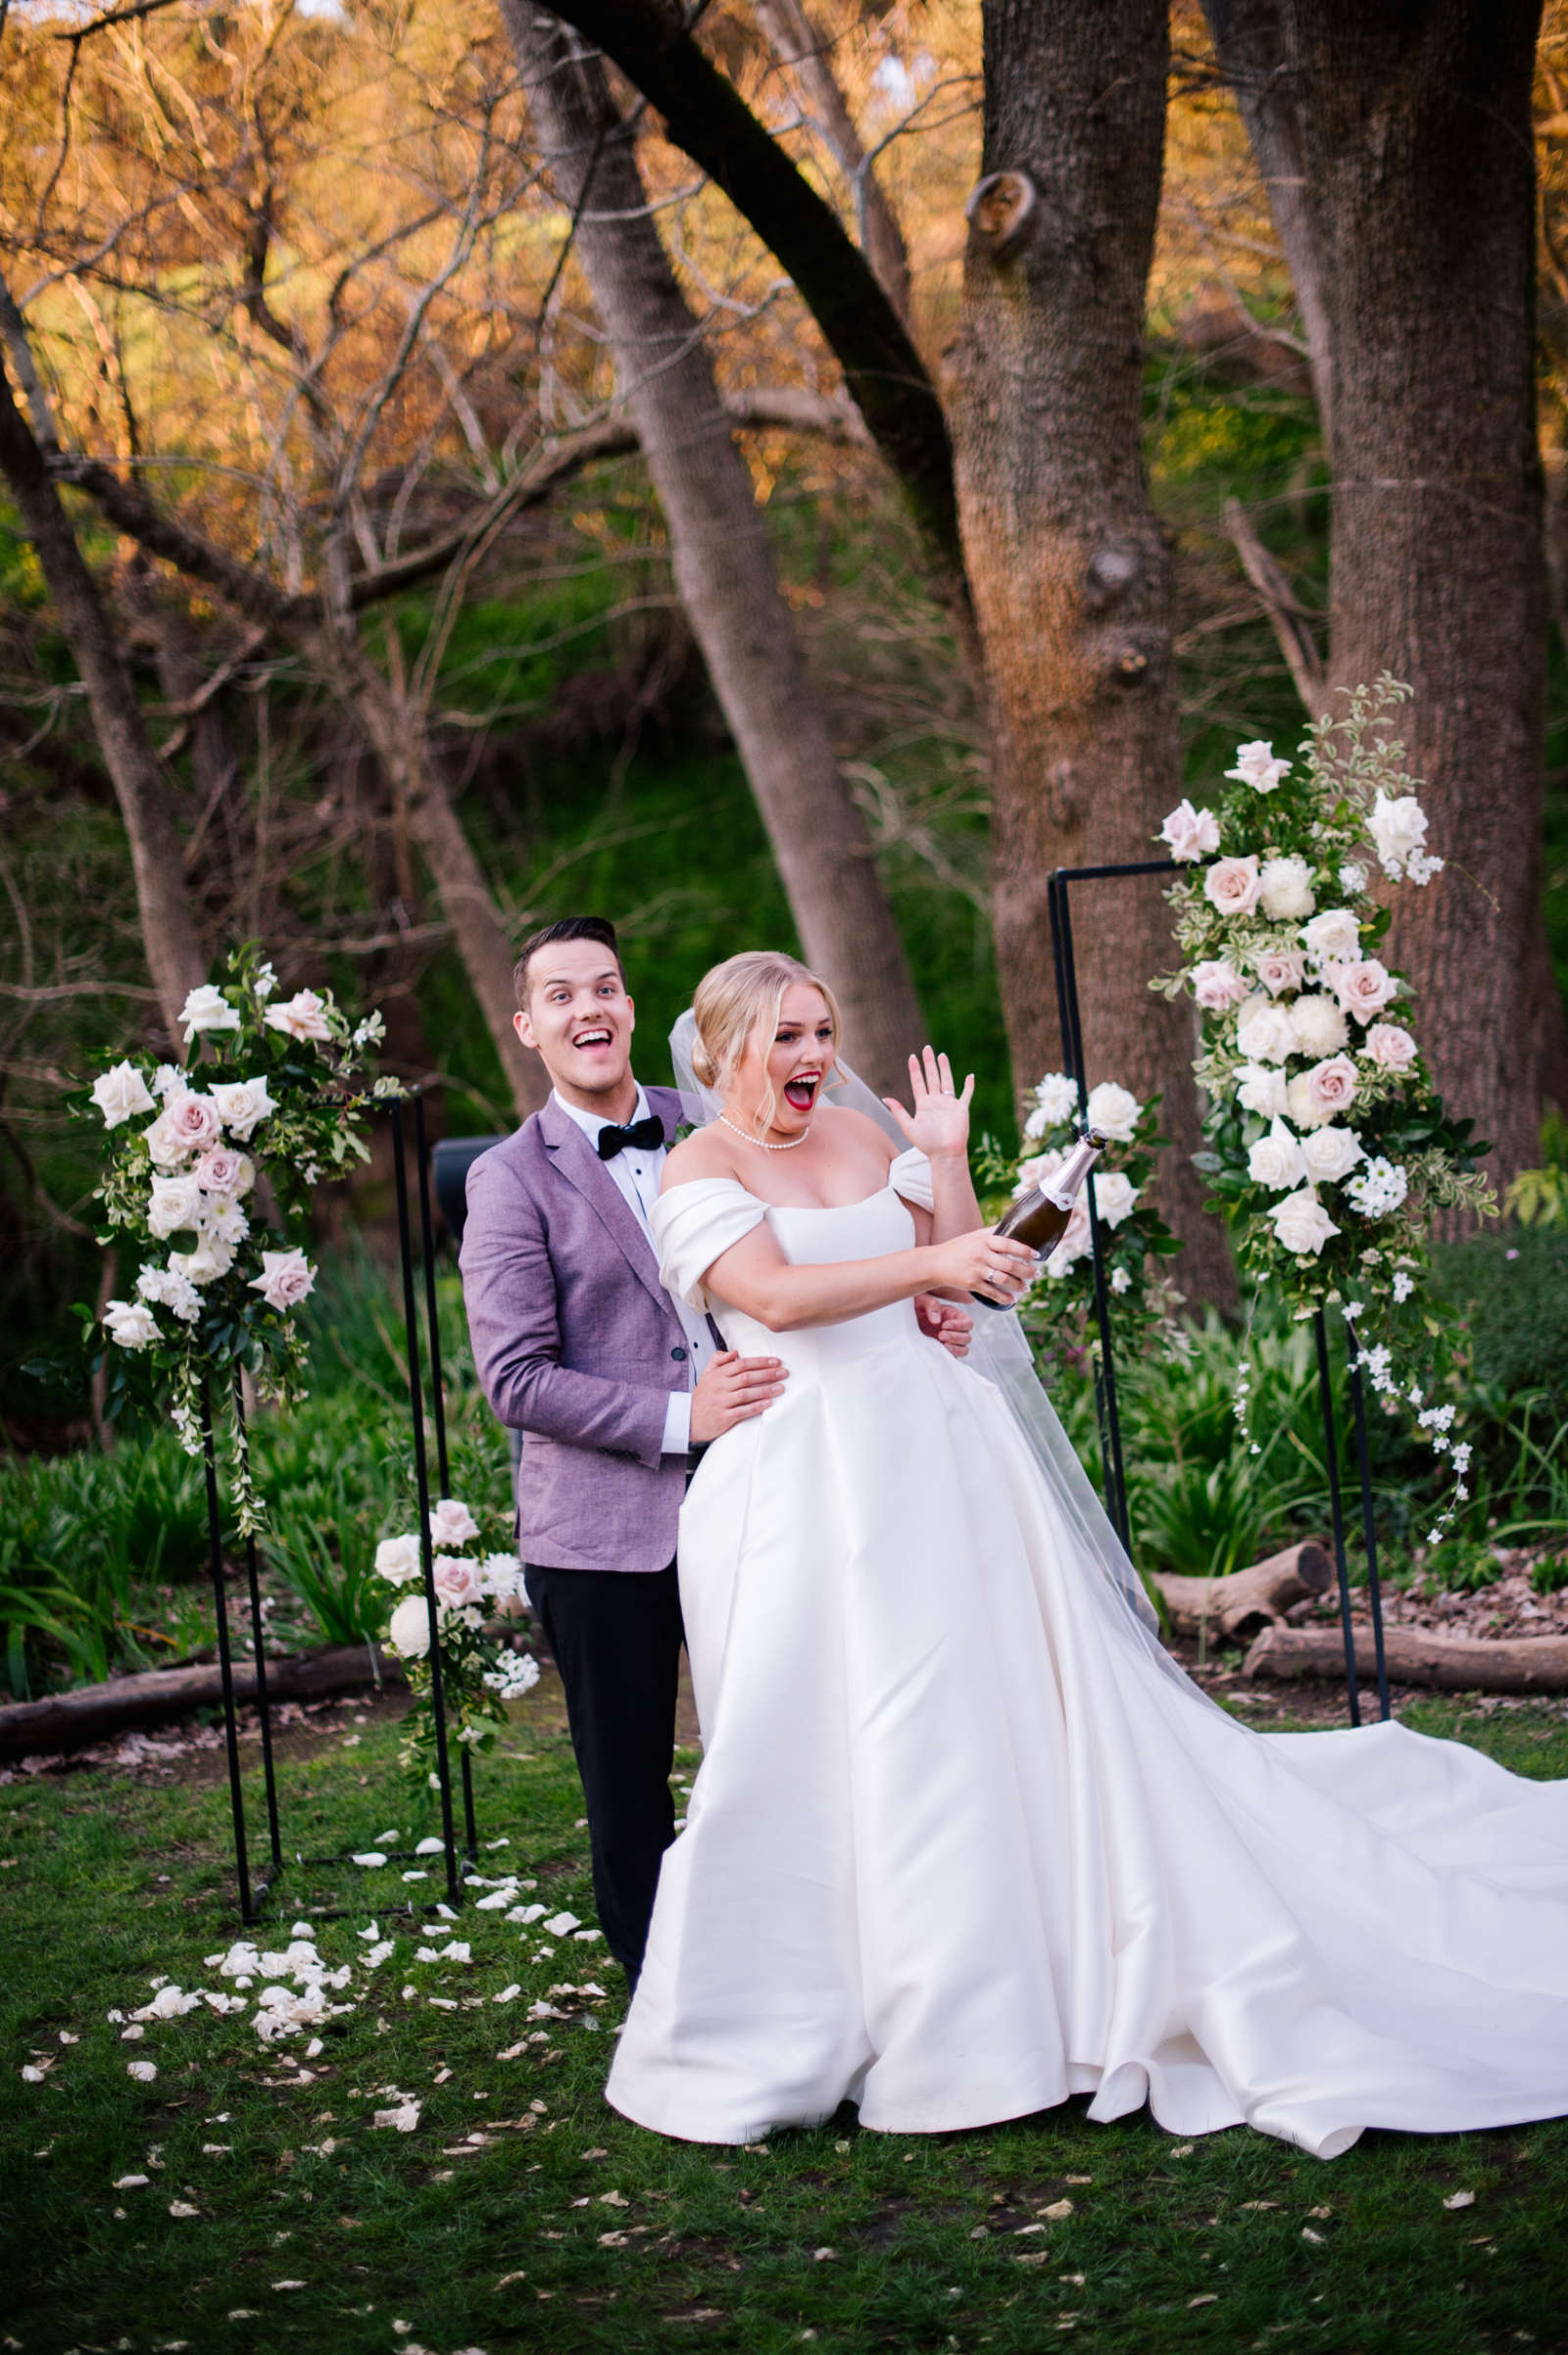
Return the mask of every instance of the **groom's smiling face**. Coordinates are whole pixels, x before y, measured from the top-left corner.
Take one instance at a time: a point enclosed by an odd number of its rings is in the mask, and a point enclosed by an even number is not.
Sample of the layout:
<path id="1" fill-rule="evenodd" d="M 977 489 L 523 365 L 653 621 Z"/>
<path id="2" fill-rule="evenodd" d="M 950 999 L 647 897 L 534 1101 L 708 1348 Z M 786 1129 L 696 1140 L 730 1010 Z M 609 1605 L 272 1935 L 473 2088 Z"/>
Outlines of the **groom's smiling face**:
<path id="1" fill-rule="evenodd" d="M 526 1006 L 515 1017 L 515 1028 L 524 1045 L 537 1049 L 555 1085 L 576 1097 L 610 1098 L 626 1088 L 635 1011 L 615 957 L 602 943 L 585 939 L 549 944 L 539 950 L 528 963 Z"/>

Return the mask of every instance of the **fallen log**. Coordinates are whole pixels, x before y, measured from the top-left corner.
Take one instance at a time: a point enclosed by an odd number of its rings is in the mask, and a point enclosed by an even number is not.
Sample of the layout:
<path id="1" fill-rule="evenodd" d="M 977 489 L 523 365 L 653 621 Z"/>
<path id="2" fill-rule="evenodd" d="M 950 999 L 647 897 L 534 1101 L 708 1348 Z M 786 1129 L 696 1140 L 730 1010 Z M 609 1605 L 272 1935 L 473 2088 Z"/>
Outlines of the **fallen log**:
<path id="1" fill-rule="evenodd" d="M 1240 1572 L 1209 1579 L 1157 1574 L 1156 1583 L 1167 1609 L 1173 1633 L 1197 1638 L 1205 1626 L 1210 1643 L 1229 1639 L 1283 1617 L 1293 1605 L 1327 1592 L 1334 1582 L 1334 1565 L 1322 1544 L 1308 1539 Z"/>
<path id="2" fill-rule="evenodd" d="M 1568 1692 L 1568 1635 L 1486 1640 L 1446 1635 L 1418 1628 L 1389 1627 L 1384 1649 L 1391 1682 L 1447 1690 L 1515 1693 Z M 1337 1627 L 1289 1628 L 1276 1625 L 1265 1628 L 1246 1654 L 1243 1675 L 1290 1680 L 1306 1677 L 1343 1678 L 1347 1672 L 1342 1633 Z M 1352 1630 L 1356 1669 L 1360 1679 L 1371 1680 L 1377 1671 L 1371 1627 L 1356 1625 Z"/>
<path id="3" fill-rule="evenodd" d="M 204 1664 L 129 1675 L 31 1701 L 0 1706 L 0 1758 L 73 1749 L 209 1707 L 221 1708 L 222 1689 L 220 1666 Z M 379 1647 L 363 1644 L 328 1646 L 267 1660 L 269 1700 L 279 1702 L 318 1698 L 385 1684 L 404 1684 L 400 1662 Z M 256 1686 L 254 1665 L 247 1660 L 234 1663 L 234 1689 L 238 1703 L 254 1702 Z"/>

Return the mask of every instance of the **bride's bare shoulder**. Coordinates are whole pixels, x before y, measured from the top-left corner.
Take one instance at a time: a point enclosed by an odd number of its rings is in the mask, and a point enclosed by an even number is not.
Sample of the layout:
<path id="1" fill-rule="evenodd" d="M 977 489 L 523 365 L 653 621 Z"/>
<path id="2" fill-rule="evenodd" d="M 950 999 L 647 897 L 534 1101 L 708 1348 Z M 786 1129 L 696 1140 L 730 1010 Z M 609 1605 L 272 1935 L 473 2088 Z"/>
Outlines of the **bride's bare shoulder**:
<path id="1" fill-rule="evenodd" d="M 900 1151 L 879 1125 L 867 1115 L 853 1107 L 824 1102 L 817 1118 L 831 1120 L 831 1134 L 836 1145 L 861 1153 L 874 1151 L 884 1164 L 890 1165 Z"/>
<path id="2" fill-rule="evenodd" d="M 738 1173 L 721 1130 L 715 1135 L 716 1123 L 710 1123 L 678 1143 L 666 1155 L 660 1191 L 666 1193 L 675 1187 L 705 1179 L 737 1178 Z"/>

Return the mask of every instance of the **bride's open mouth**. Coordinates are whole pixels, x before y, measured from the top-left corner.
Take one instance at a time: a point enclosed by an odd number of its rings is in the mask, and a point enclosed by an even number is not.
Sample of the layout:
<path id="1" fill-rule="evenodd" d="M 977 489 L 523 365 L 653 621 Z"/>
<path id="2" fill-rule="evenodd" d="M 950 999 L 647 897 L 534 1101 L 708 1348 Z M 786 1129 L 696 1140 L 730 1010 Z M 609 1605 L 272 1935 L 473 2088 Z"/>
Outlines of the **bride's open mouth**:
<path id="1" fill-rule="evenodd" d="M 783 1091 L 786 1102 L 797 1111 L 808 1111 L 812 1108 L 821 1080 L 821 1073 L 815 1071 L 796 1075 L 786 1083 Z"/>

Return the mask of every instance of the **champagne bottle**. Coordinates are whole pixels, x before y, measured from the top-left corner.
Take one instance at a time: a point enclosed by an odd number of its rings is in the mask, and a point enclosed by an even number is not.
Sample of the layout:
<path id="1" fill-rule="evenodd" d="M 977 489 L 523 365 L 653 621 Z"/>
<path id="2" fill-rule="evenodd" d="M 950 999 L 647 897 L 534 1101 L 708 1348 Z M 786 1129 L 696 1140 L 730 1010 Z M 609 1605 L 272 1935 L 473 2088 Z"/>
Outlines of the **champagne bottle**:
<path id="1" fill-rule="evenodd" d="M 1076 1200 L 1107 1138 L 1093 1129 L 1085 1129 L 1057 1171 L 1015 1201 L 994 1230 L 999 1237 L 1023 1242 L 1045 1258 L 1064 1234 Z M 994 1309 L 1003 1304 L 976 1294 L 975 1300 Z"/>

